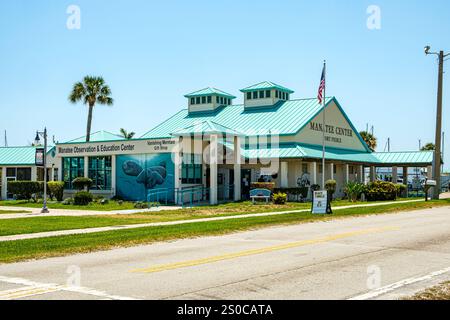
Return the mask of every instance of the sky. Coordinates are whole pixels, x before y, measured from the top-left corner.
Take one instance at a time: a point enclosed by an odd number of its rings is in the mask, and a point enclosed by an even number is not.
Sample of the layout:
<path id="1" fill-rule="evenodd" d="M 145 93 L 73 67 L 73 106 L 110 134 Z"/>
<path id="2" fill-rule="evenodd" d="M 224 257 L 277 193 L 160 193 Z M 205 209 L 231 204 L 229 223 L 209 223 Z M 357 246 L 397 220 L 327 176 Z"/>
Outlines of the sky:
<path id="1" fill-rule="evenodd" d="M 27 145 L 33 141 L 37 129 L 47 128 L 59 143 L 85 135 L 87 110 L 83 104 L 70 104 L 67 98 L 74 83 L 82 80 L 85 75 L 102 76 L 111 88 L 115 102 L 113 107 L 97 106 L 94 112 L 93 131 L 105 130 L 117 133 L 121 127 L 134 132 L 139 137 L 187 105 L 184 94 L 210 86 L 218 88 L 237 96 L 235 103 L 241 103 L 243 99 L 240 89 L 267 79 L 295 90 L 292 99 L 316 97 L 323 61 L 327 59 L 327 94 L 336 97 L 358 130 L 373 126 L 379 144 L 378 151 L 384 151 L 387 139 L 391 139 L 391 151 L 419 150 L 419 138 L 423 144 L 434 141 L 436 112 L 437 66 L 436 56 L 424 56 L 424 45 L 430 45 L 434 51 L 443 50 L 450 52 L 450 2 L 446 0 L 347 1 L 337 0 L 302 1 L 298 0 L 227 0 L 154 1 L 144 0 L 0 0 L 0 145 L 3 145 L 3 130 L 7 131 L 9 145 Z M 443 130 L 450 136 L 449 110 L 450 94 L 450 78 L 445 74 L 444 89 Z M 69 29 L 66 23 L 74 17 L 66 11 L 73 4 L 80 9 L 80 29 Z M 450 145 L 446 141 L 444 160 L 448 159 L 445 169 L 450 170 Z M 374 14 L 372 5 L 379 10 L 379 15 Z M 444 70 L 449 70 L 450 60 Z"/>

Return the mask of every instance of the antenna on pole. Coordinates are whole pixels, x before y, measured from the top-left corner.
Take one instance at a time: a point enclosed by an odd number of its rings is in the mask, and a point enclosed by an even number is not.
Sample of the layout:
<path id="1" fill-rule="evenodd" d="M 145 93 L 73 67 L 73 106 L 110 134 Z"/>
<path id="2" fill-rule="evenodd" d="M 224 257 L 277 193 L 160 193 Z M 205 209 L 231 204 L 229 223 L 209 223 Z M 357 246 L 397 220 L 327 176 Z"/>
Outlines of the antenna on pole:
<path id="1" fill-rule="evenodd" d="M 5 129 L 4 134 L 4 146 L 7 147 L 8 147 L 7 137 L 7 133 Z"/>

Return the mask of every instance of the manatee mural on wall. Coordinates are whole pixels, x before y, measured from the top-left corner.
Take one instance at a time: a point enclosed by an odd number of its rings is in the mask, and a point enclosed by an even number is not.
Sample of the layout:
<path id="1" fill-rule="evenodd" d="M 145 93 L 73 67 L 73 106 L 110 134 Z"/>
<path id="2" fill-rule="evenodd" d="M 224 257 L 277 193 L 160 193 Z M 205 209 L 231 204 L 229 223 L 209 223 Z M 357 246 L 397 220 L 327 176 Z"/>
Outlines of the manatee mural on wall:
<path id="1" fill-rule="evenodd" d="M 165 188 L 170 189 L 174 189 L 174 165 L 171 158 L 171 153 L 165 154 L 121 155 L 116 157 L 116 194 L 126 200 L 135 201 L 146 201 L 148 190 L 161 189 Z M 173 191 L 169 198 L 173 200 Z"/>

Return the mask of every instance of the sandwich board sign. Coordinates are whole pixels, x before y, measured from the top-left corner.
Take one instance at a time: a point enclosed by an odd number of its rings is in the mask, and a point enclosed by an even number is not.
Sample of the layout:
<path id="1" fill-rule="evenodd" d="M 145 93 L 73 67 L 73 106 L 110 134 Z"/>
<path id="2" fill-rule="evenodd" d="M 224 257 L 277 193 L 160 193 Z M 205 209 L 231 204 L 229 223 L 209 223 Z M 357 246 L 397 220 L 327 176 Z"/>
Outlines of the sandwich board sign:
<path id="1" fill-rule="evenodd" d="M 327 214 L 328 202 L 328 198 L 327 191 L 314 191 L 313 202 L 312 213 L 315 214 Z"/>

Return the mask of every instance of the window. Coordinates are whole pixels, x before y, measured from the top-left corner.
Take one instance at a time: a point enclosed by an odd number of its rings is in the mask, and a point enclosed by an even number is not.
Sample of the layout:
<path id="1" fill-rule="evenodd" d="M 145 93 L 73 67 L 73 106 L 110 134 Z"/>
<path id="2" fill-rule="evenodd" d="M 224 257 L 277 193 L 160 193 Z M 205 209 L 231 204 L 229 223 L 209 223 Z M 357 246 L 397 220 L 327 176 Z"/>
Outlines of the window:
<path id="1" fill-rule="evenodd" d="M 333 173 L 336 174 L 337 172 L 337 166 L 335 165 L 333 165 Z"/>
<path id="2" fill-rule="evenodd" d="M 253 93 L 253 99 L 258 99 L 258 93 L 259 92 L 255 91 Z"/>
<path id="3" fill-rule="evenodd" d="M 194 106 L 195 102 L 195 98 L 191 98 L 191 104 L 193 104 Z"/>
<path id="4" fill-rule="evenodd" d="M 71 158 L 63 158 L 63 180 L 65 183 L 65 188 L 70 190 L 73 189 L 72 182 L 75 178 L 82 177 L 84 177 L 84 157 L 75 157 Z"/>
<path id="5" fill-rule="evenodd" d="M 308 164 L 304 163 L 302 165 L 302 174 L 308 173 Z"/>
<path id="6" fill-rule="evenodd" d="M 206 97 L 204 96 L 202 97 L 201 98 L 202 104 L 206 104 Z"/>
<path id="7" fill-rule="evenodd" d="M 263 91 L 259 91 L 259 98 L 261 99 L 265 98 L 264 97 L 265 92 Z"/>
<path id="8" fill-rule="evenodd" d="M 286 94 L 284 91 L 282 94 L 282 99 L 285 100 L 286 100 Z"/>
<path id="9" fill-rule="evenodd" d="M 277 90 L 276 89 L 275 94 L 276 98 L 279 98 L 279 91 Z"/>
<path id="10" fill-rule="evenodd" d="M 209 105 L 212 101 L 212 98 L 213 97 L 209 96 L 207 98 L 207 102 Z"/>
<path id="11" fill-rule="evenodd" d="M 200 97 L 196 97 L 196 104 L 200 104 L 200 101 L 201 103 Z"/>
<path id="12" fill-rule="evenodd" d="M 15 178 L 16 181 L 31 181 L 31 168 L 7 168 L 6 171 L 6 177 L 9 178 Z"/>
<path id="13" fill-rule="evenodd" d="M 112 166 L 111 155 L 106 157 L 89 157 L 89 178 L 93 181 L 92 190 L 111 190 L 111 178 Z"/>
<path id="14" fill-rule="evenodd" d="M 289 94 L 286 94 L 286 100 L 289 100 Z"/>
<path id="15" fill-rule="evenodd" d="M 252 99 L 252 95 L 251 92 L 247 92 L 247 99 L 250 100 Z"/>
<path id="16" fill-rule="evenodd" d="M 183 154 L 182 173 L 182 184 L 202 184 L 202 163 L 201 161 L 202 155 L 190 154 Z"/>
<path id="17" fill-rule="evenodd" d="M 353 166 L 349 166 L 349 174 L 355 174 L 356 172 L 355 171 L 355 167 Z"/>
<path id="18" fill-rule="evenodd" d="M 271 91 L 270 90 L 266 90 L 266 98 L 271 98 Z"/>
<path id="19" fill-rule="evenodd" d="M 319 174 L 322 174 L 323 172 L 323 167 L 324 166 L 320 165 L 319 164 L 318 169 Z"/>

